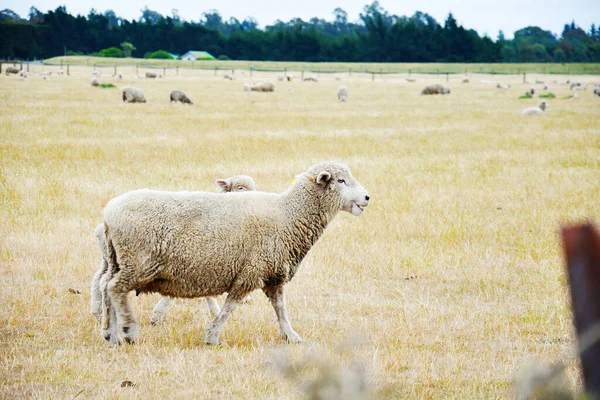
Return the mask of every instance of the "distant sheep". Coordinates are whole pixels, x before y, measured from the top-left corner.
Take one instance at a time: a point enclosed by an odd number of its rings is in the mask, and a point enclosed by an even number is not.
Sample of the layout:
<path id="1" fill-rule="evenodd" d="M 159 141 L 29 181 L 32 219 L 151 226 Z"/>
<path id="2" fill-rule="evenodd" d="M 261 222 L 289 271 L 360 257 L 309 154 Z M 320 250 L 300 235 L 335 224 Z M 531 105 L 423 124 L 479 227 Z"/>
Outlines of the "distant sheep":
<path id="1" fill-rule="evenodd" d="M 157 74 L 153 72 L 146 72 L 145 75 L 146 78 L 150 78 L 152 79 L 157 78 Z"/>
<path id="2" fill-rule="evenodd" d="M 251 91 L 264 92 L 274 92 L 275 87 L 274 83 L 270 82 L 262 82 L 251 86 L 250 89 Z"/>
<path id="3" fill-rule="evenodd" d="M 497 88 L 502 89 L 510 89 L 511 85 L 510 84 L 506 84 L 504 83 L 498 82 L 496 86 Z"/>
<path id="4" fill-rule="evenodd" d="M 231 74 L 225 74 L 224 77 L 225 79 L 232 80 L 236 80 L 236 79 L 235 75 Z"/>
<path id="5" fill-rule="evenodd" d="M 442 94 L 442 95 L 451 93 L 451 91 L 449 87 L 438 84 L 432 84 L 434 85 L 429 85 L 424 88 L 421 92 L 421 95 L 433 95 Z"/>
<path id="6" fill-rule="evenodd" d="M 599 86 L 595 86 L 593 92 L 594 95 L 600 96 L 600 88 Z"/>
<path id="7" fill-rule="evenodd" d="M 545 84 L 545 81 L 537 79 L 535 80 L 535 84 Z"/>
<path id="8" fill-rule="evenodd" d="M 101 72 L 97 71 L 94 71 L 90 74 L 94 77 L 99 77 L 101 76 Z"/>
<path id="9" fill-rule="evenodd" d="M 410 83 L 412 83 L 416 82 L 416 79 L 412 78 L 406 78 L 406 81 Z"/>
<path id="10" fill-rule="evenodd" d="M 20 71 L 21 70 L 15 67 L 9 66 L 8 66 L 5 71 L 5 72 L 7 75 L 12 74 L 18 74 Z"/>
<path id="11" fill-rule="evenodd" d="M 100 86 L 100 83 L 97 77 L 93 77 L 91 80 L 91 86 L 96 87 Z"/>
<path id="12" fill-rule="evenodd" d="M 535 88 L 532 87 L 526 91 L 525 93 L 526 97 L 528 95 L 533 96 L 535 93 Z"/>
<path id="13" fill-rule="evenodd" d="M 50 81 L 51 80 L 49 76 L 43 76 L 43 80 L 48 81 Z"/>
<path id="14" fill-rule="evenodd" d="M 577 82 L 574 82 L 570 84 L 570 90 L 574 90 L 575 87 L 577 87 L 581 86 L 581 83 Z"/>
<path id="15" fill-rule="evenodd" d="M 549 84 L 545 84 L 544 86 L 544 90 L 552 90 L 552 85 Z"/>
<path id="16" fill-rule="evenodd" d="M 142 89 L 128 86 L 122 88 L 122 98 L 123 102 L 134 103 L 147 103 Z"/>
<path id="17" fill-rule="evenodd" d="M 193 105 L 193 103 L 191 99 L 183 92 L 178 90 L 173 90 L 170 94 L 170 102 L 177 101 L 181 102 L 181 103 Z"/>
<path id="18" fill-rule="evenodd" d="M 462 83 L 469 83 L 470 81 L 470 79 L 468 78 L 464 78 L 462 81 Z"/>
<path id="19" fill-rule="evenodd" d="M 118 73 L 116 76 L 116 77 L 118 81 L 122 81 L 122 77 L 123 78 L 121 73 Z"/>
<path id="20" fill-rule="evenodd" d="M 284 81 L 285 81 L 285 76 L 281 75 L 278 75 L 277 78 L 277 80 L 281 82 Z"/>
<path id="21" fill-rule="evenodd" d="M 293 75 L 287 75 L 286 78 L 288 82 L 290 82 L 294 80 L 295 78 L 295 76 Z"/>
<path id="22" fill-rule="evenodd" d="M 341 75 L 340 77 L 337 73 L 335 76 L 334 74 L 334 78 L 336 81 L 340 81 L 342 80 Z"/>
<path id="23" fill-rule="evenodd" d="M 548 103 L 545 101 L 543 101 L 539 103 L 537 107 L 533 107 L 525 109 L 522 113 L 522 115 L 534 116 L 543 115 L 544 115 L 545 110 L 549 107 Z"/>
<path id="24" fill-rule="evenodd" d="M 584 84 L 586 85 L 581 85 L 573 87 L 572 90 L 577 91 L 586 91 L 587 89 L 588 84 Z"/>
<path id="25" fill-rule="evenodd" d="M 337 96 L 339 101 L 344 102 L 347 100 L 348 94 L 348 88 L 345 86 L 340 86 L 337 91 Z"/>
<path id="26" fill-rule="evenodd" d="M 317 82 L 320 80 L 315 76 L 308 76 L 303 79 L 303 81 L 308 82 Z"/>
<path id="27" fill-rule="evenodd" d="M 251 91 L 252 86 L 254 86 L 254 84 L 244 84 L 243 86 L 243 90 L 247 92 Z"/>

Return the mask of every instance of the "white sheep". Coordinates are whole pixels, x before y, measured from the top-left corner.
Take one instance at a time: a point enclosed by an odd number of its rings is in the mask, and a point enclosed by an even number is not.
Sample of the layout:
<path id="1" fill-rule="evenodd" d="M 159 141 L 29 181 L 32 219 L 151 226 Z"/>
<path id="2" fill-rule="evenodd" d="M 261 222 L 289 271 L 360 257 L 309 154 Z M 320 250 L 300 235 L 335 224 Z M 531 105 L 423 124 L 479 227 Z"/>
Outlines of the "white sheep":
<path id="1" fill-rule="evenodd" d="M 593 92 L 594 95 L 600 96 L 600 86 L 595 86 Z"/>
<path id="2" fill-rule="evenodd" d="M 231 74 L 225 74 L 224 77 L 225 79 L 232 80 L 236 80 L 236 79 L 235 75 Z"/>
<path id="3" fill-rule="evenodd" d="M 93 77 L 91 80 L 91 86 L 96 87 L 100 86 L 100 83 L 97 77 Z"/>
<path id="4" fill-rule="evenodd" d="M 143 90 L 139 88 L 128 86 L 122 88 L 122 98 L 123 102 L 134 103 L 146 103 L 146 101 Z"/>
<path id="5" fill-rule="evenodd" d="M 92 77 L 99 77 L 101 76 L 101 72 L 99 71 L 94 71 L 91 73 Z"/>
<path id="6" fill-rule="evenodd" d="M 537 107 L 533 107 L 523 110 L 522 115 L 534 116 L 543 115 L 544 115 L 545 110 L 549 107 L 548 103 L 545 101 L 541 101 L 538 105 Z"/>
<path id="7" fill-rule="evenodd" d="M 266 92 L 274 92 L 275 87 L 274 83 L 270 82 L 263 82 L 252 85 L 250 88 L 251 91 Z"/>
<path id="8" fill-rule="evenodd" d="M 342 79 L 340 75 L 336 74 L 335 73 L 334 78 L 336 81 L 341 81 Z"/>
<path id="9" fill-rule="evenodd" d="M 303 79 L 303 81 L 308 82 L 318 82 L 319 80 L 317 76 L 311 75 L 313 76 L 308 76 Z"/>
<path id="10" fill-rule="evenodd" d="M 510 89 L 511 85 L 510 84 L 506 84 L 501 82 L 498 82 L 496 86 L 497 88 L 502 89 Z"/>
<path id="11" fill-rule="evenodd" d="M 5 71 L 6 75 L 14 74 L 18 74 L 21 70 L 17 68 L 12 66 L 8 66 Z"/>
<path id="12" fill-rule="evenodd" d="M 588 86 L 587 82 L 585 85 L 580 85 L 572 87 L 572 90 L 575 91 L 586 91 Z"/>
<path id="13" fill-rule="evenodd" d="M 348 88 L 345 86 L 340 86 L 337 90 L 337 96 L 339 101 L 344 102 L 347 100 L 348 96 Z"/>
<path id="14" fill-rule="evenodd" d="M 122 81 L 123 76 L 121 75 L 123 74 L 119 73 L 116 75 L 116 77 L 118 81 Z"/>
<path id="15" fill-rule="evenodd" d="M 281 82 L 285 81 L 285 76 L 283 75 L 278 75 L 277 78 L 277 80 Z"/>
<path id="16" fill-rule="evenodd" d="M 552 90 L 552 85 L 549 84 L 545 84 L 544 86 L 544 90 Z"/>
<path id="17" fill-rule="evenodd" d="M 215 296 L 228 291 L 228 296 L 219 314 L 206 329 L 205 343 L 219 345 L 219 335 L 227 319 L 246 295 L 256 289 L 262 289 L 270 300 L 279 322 L 280 334 L 290 342 L 301 342 L 301 338 L 292 328 L 288 319 L 284 297 L 284 287 L 297 272 L 301 262 L 339 211 L 360 215 L 369 203 L 369 194 L 354 178 L 346 165 L 334 162 L 323 162 L 308 169 L 282 194 L 251 192 L 218 194 L 202 192 L 167 192 L 144 189 L 127 193 L 111 200 L 104 210 L 108 271 L 101 282 L 102 298 L 102 335 L 109 343 L 136 342 L 138 335 L 138 327 L 128 297 L 129 291 L 157 292 L 165 296 L 189 298 Z"/>
<path id="18" fill-rule="evenodd" d="M 441 85 L 439 84 L 432 84 L 434 85 L 429 85 L 424 88 L 421 92 L 421 95 L 431 95 L 442 94 L 442 95 L 451 93 L 451 91 L 450 87 Z"/>
<path id="19" fill-rule="evenodd" d="M 94 234 L 101 252 L 101 266 L 94 276 L 91 286 L 91 297 L 90 302 L 92 315 L 100 322 L 102 306 L 102 296 L 100 284 L 103 275 L 107 272 L 108 264 L 108 257 L 106 249 L 107 244 L 104 225 L 100 224 L 94 229 Z M 221 193 L 231 192 L 252 191 L 256 191 L 256 184 L 252 177 L 245 175 L 236 175 L 231 177 L 223 179 L 217 179 L 215 182 Z M 167 309 L 172 302 L 172 299 L 168 297 L 163 297 L 154 308 L 150 322 L 154 325 L 162 320 Z M 215 297 L 206 297 L 207 303 L 210 312 L 216 316 L 220 310 Z"/>
<path id="20" fill-rule="evenodd" d="M 535 89 L 534 87 L 530 87 L 525 93 L 525 96 L 530 95 L 528 96 L 533 96 L 535 93 Z"/>
<path id="21" fill-rule="evenodd" d="M 249 92 L 254 84 L 244 84 L 243 86 L 243 90 L 247 92 Z"/>
<path id="22" fill-rule="evenodd" d="M 406 78 L 406 81 L 410 83 L 412 83 L 416 82 L 416 79 L 412 78 Z"/>
<path id="23" fill-rule="evenodd" d="M 469 83 L 470 81 L 470 79 L 468 78 L 463 78 L 462 83 Z"/>
<path id="24" fill-rule="evenodd" d="M 157 74 L 153 72 L 146 72 L 145 75 L 146 78 L 153 79 L 157 78 Z"/>

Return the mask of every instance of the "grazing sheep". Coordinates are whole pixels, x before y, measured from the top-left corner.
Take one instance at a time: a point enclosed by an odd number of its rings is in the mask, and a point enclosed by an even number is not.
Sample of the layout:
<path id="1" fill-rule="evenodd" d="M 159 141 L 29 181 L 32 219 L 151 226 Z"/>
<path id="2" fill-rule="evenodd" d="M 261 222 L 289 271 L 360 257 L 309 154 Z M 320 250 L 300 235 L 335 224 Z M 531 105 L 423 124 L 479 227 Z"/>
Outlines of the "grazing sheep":
<path id="1" fill-rule="evenodd" d="M 146 103 L 146 101 L 143 90 L 139 88 L 128 86 L 122 88 L 122 98 L 123 102 L 134 103 Z"/>
<path id="2" fill-rule="evenodd" d="M 232 80 L 236 80 L 236 79 L 235 75 L 231 74 L 225 74 L 224 77 L 225 79 Z"/>
<path id="3" fill-rule="evenodd" d="M 599 96 L 600 96 L 600 86 L 595 86 L 593 90 L 593 94 Z"/>
<path id="4" fill-rule="evenodd" d="M 260 82 L 262 83 L 255 84 L 250 87 L 251 92 L 252 91 L 265 92 L 274 92 L 275 87 L 274 83 L 270 82 Z"/>
<path id="5" fill-rule="evenodd" d="M 215 182 L 219 188 L 221 193 L 251 191 L 256 191 L 256 185 L 254 179 L 246 175 L 236 175 L 229 178 L 216 180 Z M 154 325 L 161 322 L 168 308 L 173 301 L 172 298 L 164 296 L 159 301 L 153 310 L 151 320 L 151 324 Z M 206 299 L 209 310 L 213 316 L 217 316 L 220 311 L 218 304 L 215 297 L 207 297 Z M 244 302 L 250 300 L 250 294 L 241 301 Z"/>
<path id="6" fill-rule="evenodd" d="M 429 85 L 424 88 L 421 92 L 421 95 L 429 95 L 442 94 L 442 95 L 451 93 L 451 91 L 449 87 L 438 84 L 432 84 L 434 85 Z"/>
<path id="7" fill-rule="evenodd" d="M 48 81 L 50 81 L 51 80 L 49 76 L 43 76 L 43 80 Z"/>
<path id="8" fill-rule="evenodd" d="M 548 103 L 545 101 L 541 101 L 538 105 L 537 107 L 533 107 L 525 109 L 522 113 L 522 115 L 530 115 L 535 116 L 540 115 L 544 115 L 545 110 L 549 107 Z"/>
<path id="9" fill-rule="evenodd" d="M 285 76 L 281 75 L 278 75 L 277 78 L 277 80 L 281 82 L 284 81 L 285 81 Z"/>
<path id="10" fill-rule="evenodd" d="M 339 101 L 344 102 L 347 100 L 348 94 L 348 88 L 345 86 L 340 86 L 337 91 L 337 96 Z"/>
<path id="11" fill-rule="evenodd" d="M 218 316 L 207 326 L 205 342 L 214 345 L 219 344 L 219 335 L 226 321 L 242 299 L 253 290 L 262 289 L 270 300 L 279 322 L 280 334 L 290 342 L 301 342 L 301 338 L 292 328 L 288 319 L 284 296 L 284 287 L 297 272 L 301 262 L 339 211 L 343 210 L 358 216 L 369 203 L 369 194 L 353 177 L 345 163 L 323 162 L 309 168 L 282 194 L 251 192 L 220 194 L 201 192 L 167 192 L 144 189 L 127 193 L 111 200 L 104 210 L 104 226 L 107 240 L 108 272 L 102 286 L 103 307 L 102 334 L 109 343 L 136 342 L 139 329 L 127 296 L 130 291 L 157 292 L 164 296 L 188 298 L 214 296 L 228 292 L 226 301 Z"/>
<path id="12" fill-rule="evenodd" d="M 535 84 L 545 84 L 545 81 L 544 81 L 537 79 L 535 80 Z"/>
<path id="13" fill-rule="evenodd" d="M 574 91 L 586 91 L 588 86 L 587 82 L 585 85 L 574 86 L 572 89 Z"/>
<path id="14" fill-rule="evenodd" d="M 118 73 L 116 76 L 116 77 L 118 81 L 122 81 L 122 77 L 123 78 L 121 73 Z"/>
<path id="15" fill-rule="evenodd" d="M 544 86 L 544 90 L 552 90 L 552 85 L 549 84 L 545 84 Z"/>
<path id="16" fill-rule="evenodd" d="M 462 81 L 462 83 L 469 83 L 470 81 L 470 79 L 468 78 L 464 78 Z"/>
<path id="17" fill-rule="evenodd" d="M 287 75 L 286 77 L 288 82 L 290 82 L 294 80 L 295 78 L 295 76 L 293 75 Z"/>
<path id="18" fill-rule="evenodd" d="M 336 81 L 340 81 L 342 80 L 341 75 L 340 77 L 337 73 L 335 76 L 334 74 L 334 78 Z"/>
<path id="19" fill-rule="evenodd" d="M 510 84 L 506 84 L 504 83 L 498 82 L 496 86 L 497 88 L 502 89 L 510 89 L 511 85 Z"/>
<path id="20" fill-rule="evenodd" d="M 249 92 L 254 84 L 244 84 L 243 86 L 243 90 L 247 92 Z"/>
<path id="21" fill-rule="evenodd" d="M 27 77 L 26 75 L 22 75 L 19 77 L 19 81 L 27 81 Z"/>
<path id="22" fill-rule="evenodd" d="M 416 79 L 412 78 L 406 78 L 406 81 L 410 83 L 412 83 L 416 82 Z"/>
<path id="23" fill-rule="evenodd" d="M 157 78 L 157 74 L 153 72 L 146 72 L 145 75 L 146 78 L 148 78 L 152 79 Z"/>
<path id="24" fill-rule="evenodd" d="M 320 80 L 315 76 L 308 76 L 303 79 L 303 81 L 308 82 L 317 82 Z"/>
<path id="25" fill-rule="evenodd" d="M 103 224 L 99 224 L 94 231 L 101 254 L 101 267 L 96 273 L 92 281 L 90 295 L 91 293 L 91 312 L 99 323 L 100 322 L 102 303 L 102 295 L 100 282 L 108 267 L 108 260 L 106 252 L 106 238 Z M 256 184 L 252 177 L 245 175 L 236 175 L 231 177 L 223 179 L 218 179 L 214 182 L 219 188 L 221 193 L 231 192 L 256 191 Z M 153 325 L 161 321 L 168 307 L 172 303 L 172 299 L 164 296 L 155 307 L 152 315 L 151 322 Z M 215 298 L 213 297 L 207 297 L 207 304 L 210 312 L 216 316 L 220 310 Z"/>
<path id="26" fill-rule="evenodd" d="M 183 92 L 178 90 L 173 90 L 170 94 L 170 102 L 176 101 L 174 102 L 178 101 L 182 103 L 193 105 L 193 103 L 191 99 Z"/>
<path id="27" fill-rule="evenodd" d="M 12 66 L 7 66 L 5 72 L 7 75 L 12 74 L 18 74 L 21 70 L 17 68 Z"/>
<path id="28" fill-rule="evenodd" d="M 578 82 L 574 82 L 570 84 L 570 90 L 572 90 L 576 87 L 582 86 L 580 85 L 582 84 Z"/>
<path id="29" fill-rule="evenodd" d="M 91 86 L 96 87 L 100 86 L 100 84 L 99 80 L 95 77 L 94 76 L 91 80 Z"/>
<path id="30" fill-rule="evenodd" d="M 90 74 L 94 77 L 99 77 L 101 76 L 101 72 L 99 71 L 94 71 Z"/>
<path id="31" fill-rule="evenodd" d="M 530 89 L 525 92 L 525 96 L 529 95 L 532 96 L 535 94 L 535 88 L 531 87 Z"/>

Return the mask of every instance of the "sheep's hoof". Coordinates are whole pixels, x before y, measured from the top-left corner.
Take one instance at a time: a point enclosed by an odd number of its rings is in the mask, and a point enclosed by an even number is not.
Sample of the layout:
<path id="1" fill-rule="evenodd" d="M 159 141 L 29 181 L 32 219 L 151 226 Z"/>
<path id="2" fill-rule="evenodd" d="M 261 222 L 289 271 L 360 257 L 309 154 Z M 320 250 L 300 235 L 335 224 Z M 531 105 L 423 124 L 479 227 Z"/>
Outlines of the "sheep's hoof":
<path id="1" fill-rule="evenodd" d="M 290 333 L 281 332 L 281 337 L 287 340 L 288 343 L 300 343 L 303 341 L 301 337 L 294 331 L 288 332 Z"/>
<path id="2" fill-rule="evenodd" d="M 216 346 L 220 344 L 218 336 L 211 333 L 212 332 L 207 332 L 206 335 L 205 340 L 205 344 L 209 345 L 213 345 Z"/>
<path id="3" fill-rule="evenodd" d="M 130 344 L 134 344 L 137 340 L 138 336 L 138 329 L 136 325 L 133 325 L 129 326 L 124 326 L 122 329 L 122 333 L 123 339 L 126 343 Z"/>
<path id="4" fill-rule="evenodd" d="M 106 331 L 102 333 L 103 338 L 111 345 L 121 345 L 121 342 L 118 336 L 119 335 L 113 334 L 112 335 L 110 331 Z"/>

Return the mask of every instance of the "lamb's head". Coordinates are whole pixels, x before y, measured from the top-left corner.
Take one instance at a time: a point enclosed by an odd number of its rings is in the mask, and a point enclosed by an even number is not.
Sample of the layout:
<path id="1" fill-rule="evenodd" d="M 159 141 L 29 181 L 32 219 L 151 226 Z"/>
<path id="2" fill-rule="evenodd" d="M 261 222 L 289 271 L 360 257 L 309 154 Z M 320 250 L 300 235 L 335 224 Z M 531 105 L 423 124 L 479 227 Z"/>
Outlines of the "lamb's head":
<path id="1" fill-rule="evenodd" d="M 541 101 L 538 106 L 542 111 L 545 111 L 549 106 L 547 102 L 545 101 Z"/>
<path id="2" fill-rule="evenodd" d="M 348 166 L 344 164 L 335 162 L 324 162 L 311 167 L 307 172 L 309 181 L 315 184 L 319 189 L 324 191 L 326 200 L 339 209 L 350 213 L 356 216 L 362 214 L 363 210 L 369 203 L 370 196 L 366 190 L 352 175 Z"/>
<path id="3" fill-rule="evenodd" d="M 218 179 L 215 181 L 216 185 L 220 188 L 221 192 L 233 192 L 252 191 L 256 191 L 256 185 L 254 180 L 252 177 L 245 175 L 237 175 L 224 179 Z"/>

